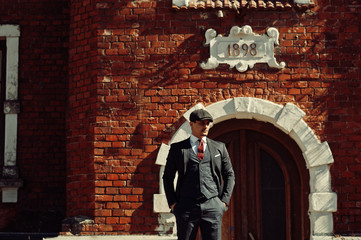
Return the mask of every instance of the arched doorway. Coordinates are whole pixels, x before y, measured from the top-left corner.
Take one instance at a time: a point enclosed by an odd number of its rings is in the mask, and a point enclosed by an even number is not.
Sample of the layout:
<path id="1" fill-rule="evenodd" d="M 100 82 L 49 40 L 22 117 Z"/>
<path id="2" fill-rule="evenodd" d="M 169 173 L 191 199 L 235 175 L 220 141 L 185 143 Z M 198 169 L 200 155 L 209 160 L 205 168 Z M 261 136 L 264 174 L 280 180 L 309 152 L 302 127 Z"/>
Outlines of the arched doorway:
<path id="1" fill-rule="evenodd" d="M 242 120 L 232 119 L 216 124 L 210 131 L 210 137 L 223 142 L 227 145 L 232 161 L 236 176 L 236 185 L 229 208 L 223 219 L 223 240 L 234 239 L 240 240 L 253 239 L 274 240 L 291 240 L 304 239 L 305 236 L 309 236 L 309 224 L 307 215 L 308 205 L 307 197 L 309 193 L 308 183 L 309 179 L 302 154 L 296 143 L 285 134 L 270 124 L 253 120 Z"/>
<path id="2" fill-rule="evenodd" d="M 238 98 L 229 99 L 214 103 L 206 107 L 213 117 L 216 124 L 233 119 L 252 119 L 264 123 L 263 126 L 271 125 L 280 132 L 284 134 L 277 138 L 280 142 L 285 141 L 283 145 L 287 147 L 289 142 L 296 143 L 302 154 L 303 158 L 303 162 L 302 166 L 307 168 L 310 180 L 307 186 L 310 190 L 308 198 L 308 203 L 309 207 L 308 212 L 310 224 L 309 226 L 311 239 L 318 236 L 331 236 L 333 233 L 333 212 L 337 211 L 337 194 L 332 191 L 331 182 L 330 166 L 334 161 L 331 150 L 327 142 L 320 142 L 314 132 L 302 118 L 306 115 L 304 112 L 292 103 L 288 103 L 281 105 L 262 99 L 247 97 L 236 97 Z M 161 180 L 159 194 L 154 194 L 154 212 L 159 213 L 159 224 L 158 231 L 165 234 L 172 230 L 174 235 L 176 235 L 175 218 L 169 211 Z M 161 166 L 160 171 L 160 176 L 162 176 L 166 162 L 166 158 L 171 144 L 182 140 L 188 137 L 191 131 L 189 123 L 186 121 L 174 134 L 171 140 L 166 144 L 162 144 L 157 155 L 156 164 Z M 197 104 L 186 112 L 183 116 L 188 121 L 190 113 L 196 109 L 204 108 L 203 104 Z M 264 133 L 262 128 L 254 130 Z M 276 135 L 268 134 L 276 138 Z"/>

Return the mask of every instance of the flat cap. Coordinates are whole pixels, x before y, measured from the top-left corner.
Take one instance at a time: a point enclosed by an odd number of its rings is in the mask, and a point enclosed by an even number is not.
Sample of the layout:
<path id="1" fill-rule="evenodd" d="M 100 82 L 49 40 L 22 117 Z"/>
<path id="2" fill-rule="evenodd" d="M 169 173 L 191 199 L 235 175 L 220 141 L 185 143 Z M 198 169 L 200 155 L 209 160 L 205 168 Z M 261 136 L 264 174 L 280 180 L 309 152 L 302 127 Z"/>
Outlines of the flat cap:
<path id="1" fill-rule="evenodd" d="M 212 117 L 210 114 L 210 113 L 203 109 L 199 109 L 194 111 L 190 114 L 190 121 L 193 122 L 205 120 L 211 120 L 209 121 L 213 122 L 213 118 Z"/>

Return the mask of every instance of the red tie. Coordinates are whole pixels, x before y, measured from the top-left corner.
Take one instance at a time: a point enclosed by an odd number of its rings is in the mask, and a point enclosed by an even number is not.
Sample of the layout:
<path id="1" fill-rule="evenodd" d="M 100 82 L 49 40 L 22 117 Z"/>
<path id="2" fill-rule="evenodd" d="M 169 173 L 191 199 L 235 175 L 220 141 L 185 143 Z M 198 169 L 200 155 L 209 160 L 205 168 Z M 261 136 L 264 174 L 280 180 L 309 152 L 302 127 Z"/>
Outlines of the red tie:
<path id="1" fill-rule="evenodd" d="M 200 143 L 198 147 L 198 151 L 197 155 L 200 160 L 202 160 L 204 156 L 204 142 L 202 138 L 200 141 Z"/>

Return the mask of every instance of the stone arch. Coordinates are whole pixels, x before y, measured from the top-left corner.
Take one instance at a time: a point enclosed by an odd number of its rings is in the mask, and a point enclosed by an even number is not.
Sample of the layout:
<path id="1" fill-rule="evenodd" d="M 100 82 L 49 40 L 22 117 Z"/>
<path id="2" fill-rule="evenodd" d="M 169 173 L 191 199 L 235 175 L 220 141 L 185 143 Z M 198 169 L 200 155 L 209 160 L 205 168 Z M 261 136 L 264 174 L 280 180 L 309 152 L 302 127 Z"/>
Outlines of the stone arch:
<path id="1" fill-rule="evenodd" d="M 311 239 L 328 239 L 327 236 L 331 237 L 333 233 L 333 217 L 332 213 L 337 210 L 337 195 L 331 190 L 331 181 L 330 166 L 334 161 L 331 151 L 327 142 L 320 142 L 312 130 L 302 118 L 306 115 L 303 111 L 292 103 L 288 103 L 283 106 L 266 100 L 248 97 L 239 97 L 217 102 L 206 107 L 201 104 L 196 105 L 185 113 L 184 116 L 188 121 L 181 126 L 173 136 L 168 144 L 162 144 L 158 153 L 156 164 L 161 165 L 160 174 L 160 180 L 162 177 L 167 155 L 171 144 L 182 140 L 190 136 L 191 131 L 189 123 L 189 116 L 192 111 L 203 108 L 210 112 L 214 119 L 214 124 L 230 119 L 253 119 L 270 123 L 287 134 L 297 143 L 303 154 L 306 166 L 309 171 L 310 177 L 309 212 L 311 227 Z M 160 181 L 159 194 L 154 194 L 154 212 L 159 213 L 159 224 L 158 231 L 166 233 L 174 224 L 175 220 L 172 214 L 170 214 L 163 188 L 162 181 Z"/>

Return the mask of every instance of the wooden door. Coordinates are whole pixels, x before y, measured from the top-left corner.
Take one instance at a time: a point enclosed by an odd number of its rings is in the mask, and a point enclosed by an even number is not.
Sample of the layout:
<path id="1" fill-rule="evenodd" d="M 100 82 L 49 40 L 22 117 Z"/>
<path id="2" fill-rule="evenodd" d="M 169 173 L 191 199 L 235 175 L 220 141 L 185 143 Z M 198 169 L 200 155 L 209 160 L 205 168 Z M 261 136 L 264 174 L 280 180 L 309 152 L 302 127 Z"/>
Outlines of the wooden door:
<path id="1" fill-rule="evenodd" d="M 252 120 L 230 120 L 213 126 L 209 136 L 226 144 L 231 158 L 236 177 L 236 183 L 228 211 L 224 214 L 222 225 L 222 240 L 254 240 L 291 240 L 304 239 L 304 236 L 309 236 L 307 212 L 307 197 L 309 191 L 307 187 L 308 176 L 304 161 L 297 145 L 286 135 L 278 130 L 272 125 Z"/>

